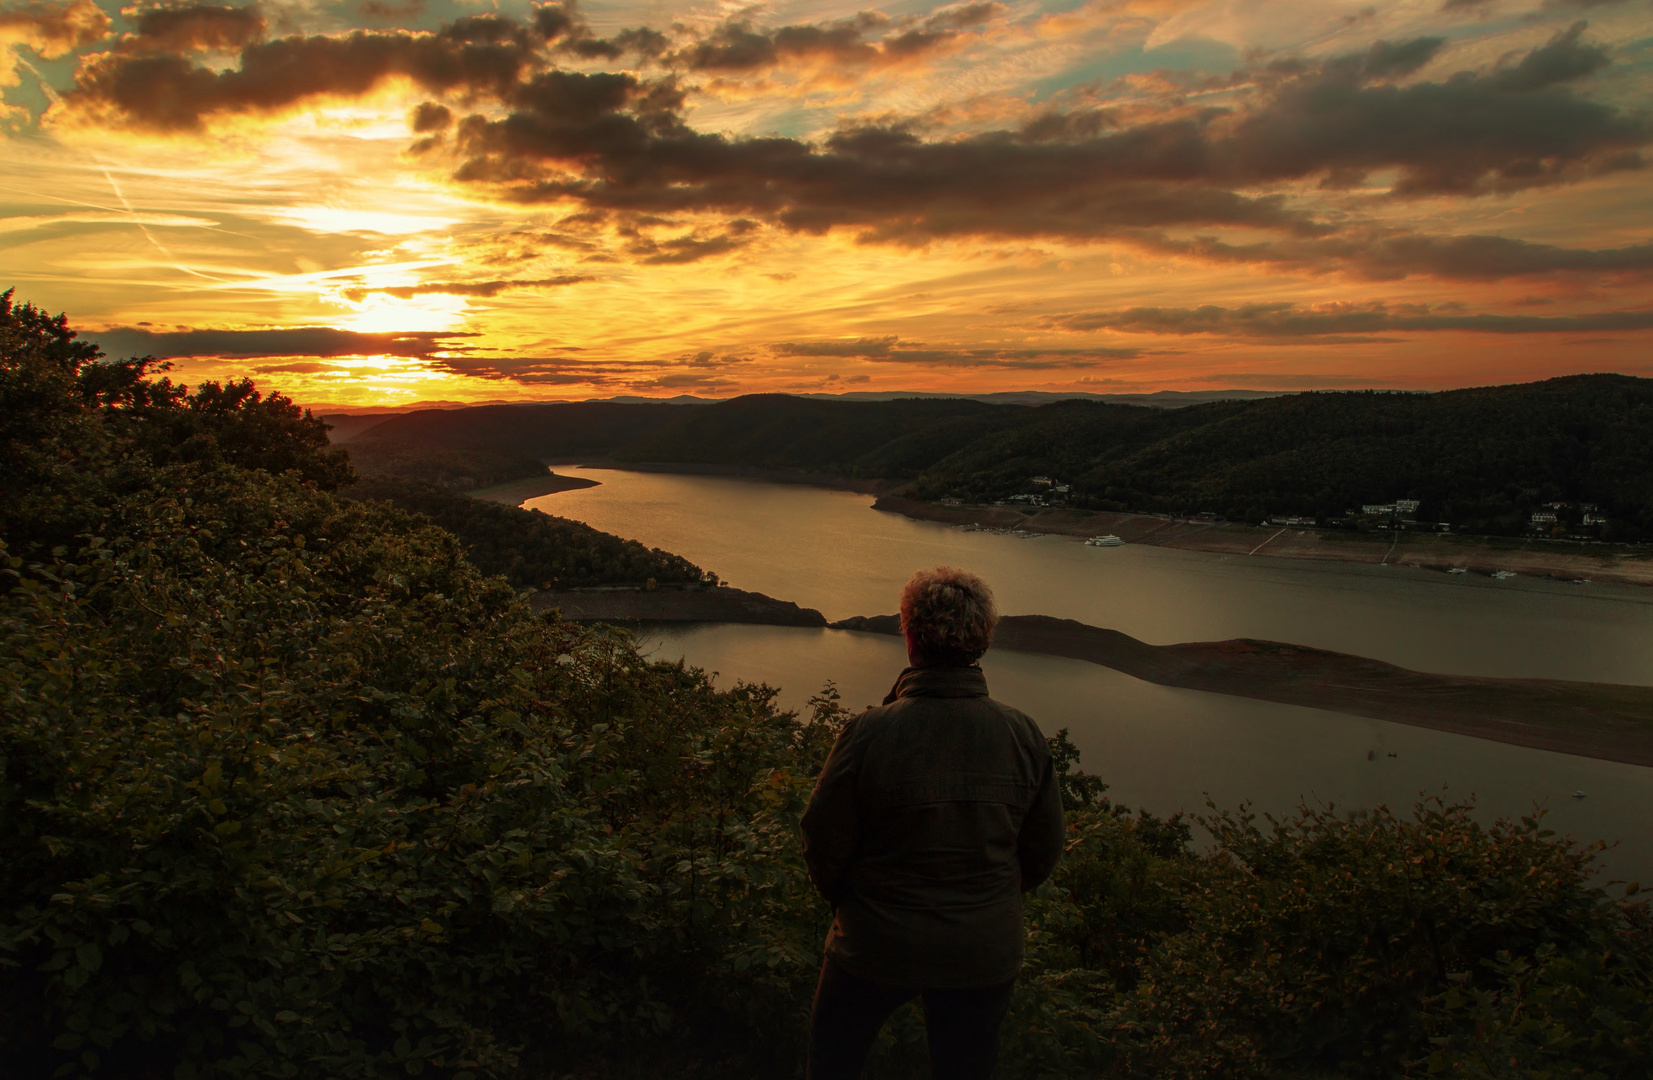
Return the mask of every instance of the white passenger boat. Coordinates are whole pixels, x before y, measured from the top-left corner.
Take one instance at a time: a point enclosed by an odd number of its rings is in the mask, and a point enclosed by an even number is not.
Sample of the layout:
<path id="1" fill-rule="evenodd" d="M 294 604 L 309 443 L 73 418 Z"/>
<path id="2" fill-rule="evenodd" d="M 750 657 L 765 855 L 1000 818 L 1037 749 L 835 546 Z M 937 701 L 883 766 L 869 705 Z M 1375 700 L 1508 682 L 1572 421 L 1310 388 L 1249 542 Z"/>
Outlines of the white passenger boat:
<path id="1" fill-rule="evenodd" d="M 1121 538 L 1116 535 L 1108 534 L 1110 535 L 1096 536 L 1084 541 L 1088 546 L 1105 547 L 1121 546 L 1125 543 Z"/>

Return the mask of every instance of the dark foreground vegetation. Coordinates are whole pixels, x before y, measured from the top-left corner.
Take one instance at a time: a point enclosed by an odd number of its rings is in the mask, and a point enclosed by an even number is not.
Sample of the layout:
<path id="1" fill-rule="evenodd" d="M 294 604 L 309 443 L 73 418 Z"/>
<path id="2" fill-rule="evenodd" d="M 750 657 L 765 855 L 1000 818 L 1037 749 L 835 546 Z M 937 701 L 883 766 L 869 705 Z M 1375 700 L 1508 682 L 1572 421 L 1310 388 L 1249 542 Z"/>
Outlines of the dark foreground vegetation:
<path id="1" fill-rule="evenodd" d="M 0 309 L 0 516 L 6 572 L 0 604 L 0 1058 L 7 1076 L 238 1077 L 797 1076 L 806 1010 L 828 912 L 804 881 L 795 822 L 843 713 L 829 692 L 801 719 L 758 686 L 717 691 L 701 671 L 646 661 L 624 636 L 534 616 L 504 581 L 479 574 L 451 534 L 383 503 L 343 501 L 331 493 L 350 478 L 319 427 L 283 399 L 241 384 L 183 392 L 135 363 L 99 361 L 62 323 L 8 300 Z M 1646 906 L 1591 885 L 1590 852 L 1557 841 L 1533 819 L 1483 828 L 1461 807 L 1425 804 L 1411 814 L 1304 812 L 1279 823 L 1213 809 L 1209 849 L 1191 847 L 1187 824 L 1112 807 L 1058 739 L 1072 833 L 1062 870 L 1029 901 L 1029 959 L 1006 1030 L 1007 1077 L 1638 1077 L 1653 1065 L 1653 939 Z M 889 1030 L 873 1067 L 880 1078 L 923 1075 L 919 1018 L 909 1010 Z"/>
<path id="2" fill-rule="evenodd" d="M 351 448 L 421 447 L 551 458 L 602 454 L 622 461 L 750 466 L 913 481 L 920 498 L 987 501 L 1040 492 L 1029 479 L 1042 475 L 1070 484 L 1069 505 L 1097 510 L 1221 514 L 1237 521 L 1292 514 L 1332 520 L 1364 505 L 1416 499 L 1418 520 L 1451 523 L 1460 531 L 1499 535 L 1526 534 L 1534 512 L 1555 512 L 1561 529 L 1622 541 L 1653 538 L 1653 380 L 1590 374 L 1527 384 L 1423 394 L 1322 392 L 1167 409 L 1081 401 L 1030 407 L 954 399 L 840 403 L 766 394 L 702 407 L 589 404 L 502 406 L 414 414 L 385 421 L 351 442 Z M 1585 527 L 1585 513 L 1608 522 Z"/>

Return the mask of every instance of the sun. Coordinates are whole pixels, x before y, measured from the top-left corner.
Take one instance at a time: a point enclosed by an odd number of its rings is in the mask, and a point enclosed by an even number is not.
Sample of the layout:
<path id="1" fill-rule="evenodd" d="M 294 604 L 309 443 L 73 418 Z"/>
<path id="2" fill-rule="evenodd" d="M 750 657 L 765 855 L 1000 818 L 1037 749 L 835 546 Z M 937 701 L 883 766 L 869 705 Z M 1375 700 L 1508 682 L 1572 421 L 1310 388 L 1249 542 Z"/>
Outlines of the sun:
<path id="1" fill-rule="evenodd" d="M 440 294 L 426 294 L 403 299 L 376 293 L 370 293 L 359 302 L 341 298 L 340 302 L 352 309 L 352 313 L 337 321 L 338 328 L 363 333 L 407 333 L 451 330 L 463 322 L 468 310 L 467 298 Z"/>

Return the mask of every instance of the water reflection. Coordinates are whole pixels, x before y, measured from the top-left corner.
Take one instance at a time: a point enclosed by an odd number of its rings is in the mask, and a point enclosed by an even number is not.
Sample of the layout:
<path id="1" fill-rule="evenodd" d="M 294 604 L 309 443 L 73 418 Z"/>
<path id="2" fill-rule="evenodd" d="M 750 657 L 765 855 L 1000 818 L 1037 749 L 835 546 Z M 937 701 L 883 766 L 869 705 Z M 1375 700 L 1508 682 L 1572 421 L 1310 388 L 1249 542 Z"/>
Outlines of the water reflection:
<path id="1" fill-rule="evenodd" d="M 1117 800 L 1163 813 L 1179 810 L 1203 811 L 1207 796 L 1225 808 L 1250 800 L 1259 811 L 1286 812 L 1302 801 L 1352 807 L 1409 807 L 1423 793 L 1476 797 L 1486 816 L 1517 816 L 1543 805 L 1557 833 L 1618 842 L 1604 860 L 1608 874 L 1653 882 L 1653 833 L 1646 828 L 1645 808 L 1653 803 L 1653 769 L 1518 747 L 1326 711 L 1158 686 L 1082 661 L 994 650 L 983 661 L 994 696 L 1031 714 L 1048 734 L 1067 726 L 1087 769 L 1103 775 Z M 881 700 L 906 659 L 899 638 L 839 631 L 723 625 L 647 631 L 643 643 L 661 659 L 679 659 L 718 673 L 722 687 L 739 679 L 778 686 L 783 706 L 799 709 L 830 679 L 836 682 L 844 704 L 855 710 Z"/>
<path id="2" fill-rule="evenodd" d="M 820 609 L 831 619 L 893 611 L 900 586 L 914 569 L 946 562 L 969 567 L 991 582 L 1006 614 L 1044 613 L 1115 628 L 1154 644 L 1255 636 L 1333 649 L 1428 671 L 1509 677 L 1542 677 L 1639 684 L 1653 684 L 1653 590 L 1520 579 L 1504 582 L 1401 567 L 1221 556 L 1137 546 L 1097 550 L 1056 536 L 1029 540 L 957 530 L 870 510 L 871 497 L 807 487 L 718 478 L 559 467 L 557 471 L 589 476 L 602 486 L 550 495 L 526 504 L 684 555 L 734 584 Z"/>

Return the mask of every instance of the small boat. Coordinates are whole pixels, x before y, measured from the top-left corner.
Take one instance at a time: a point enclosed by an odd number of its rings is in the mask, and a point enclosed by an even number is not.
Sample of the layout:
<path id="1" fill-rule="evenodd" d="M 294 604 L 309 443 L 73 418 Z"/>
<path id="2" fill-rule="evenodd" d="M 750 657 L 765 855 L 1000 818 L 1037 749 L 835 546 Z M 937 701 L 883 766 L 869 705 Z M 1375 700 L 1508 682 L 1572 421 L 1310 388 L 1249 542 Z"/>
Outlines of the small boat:
<path id="1" fill-rule="evenodd" d="M 1517 576 L 1515 572 L 1504 570 L 1491 573 L 1491 578 L 1495 580 L 1504 580 Z"/>
<path id="2" fill-rule="evenodd" d="M 1467 568 L 1459 567 L 1448 568 L 1447 573 L 1457 575 L 1467 574 Z"/>
<path id="3" fill-rule="evenodd" d="M 1390 758 L 1398 758 L 1398 752 L 1388 752 L 1387 756 Z"/>
<path id="4" fill-rule="evenodd" d="M 1572 797 L 1576 799 L 1582 799 L 1587 797 L 1587 793 L 1581 790 L 1577 790 L 1573 793 Z"/>
<path id="5" fill-rule="evenodd" d="M 1116 535 L 1108 534 L 1110 535 L 1096 536 L 1086 540 L 1085 544 L 1089 546 L 1104 547 L 1122 546 L 1124 542 L 1121 538 Z"/>

